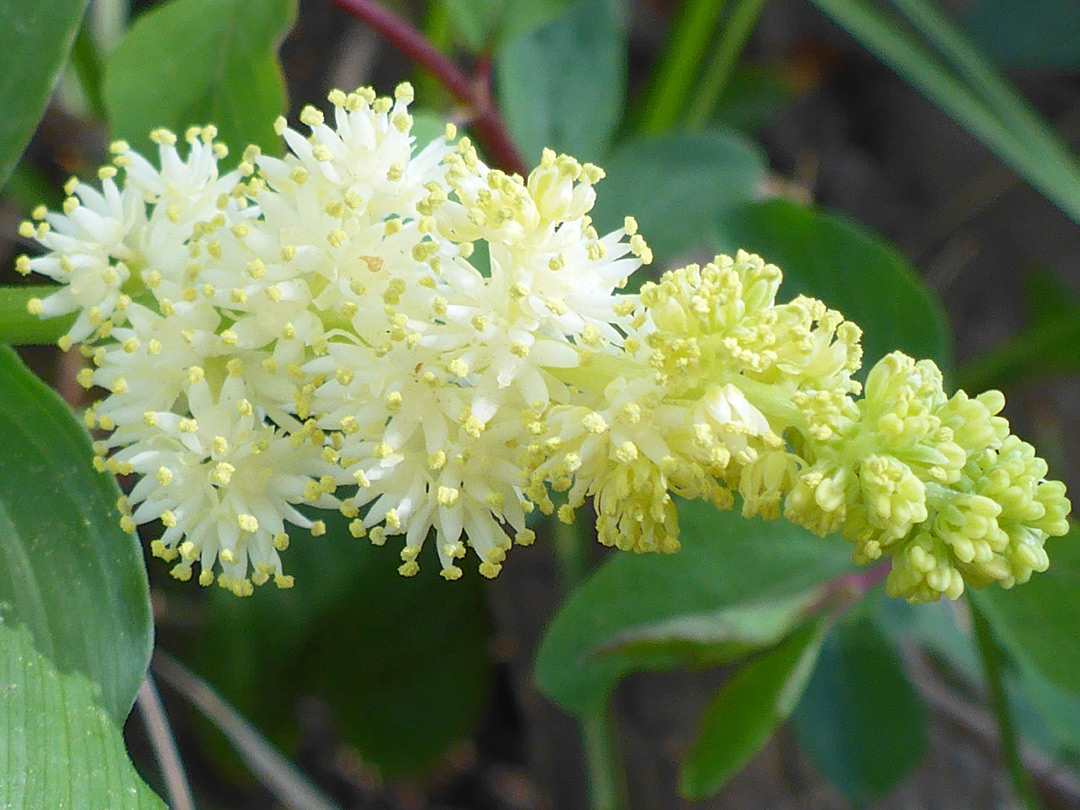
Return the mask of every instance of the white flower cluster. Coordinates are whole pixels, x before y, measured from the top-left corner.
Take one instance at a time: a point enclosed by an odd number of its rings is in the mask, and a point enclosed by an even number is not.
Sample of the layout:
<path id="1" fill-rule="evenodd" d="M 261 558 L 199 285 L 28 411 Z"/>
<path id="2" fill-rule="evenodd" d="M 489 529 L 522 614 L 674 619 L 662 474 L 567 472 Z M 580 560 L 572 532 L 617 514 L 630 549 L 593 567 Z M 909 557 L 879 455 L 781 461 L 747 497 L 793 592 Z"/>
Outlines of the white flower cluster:
<path id="1" fill-rule="evenodd" d="M 80 343 L 91 363 L 79 381 L 111 392 L 87 413 L 87 425 L 111 434 L 97 443 L 99 468 L 140 477 L 125 505 L 124 528 L 160 519 L 166 530 L 152 548 L 184 580 L 198 561 L 201 584 L 216 580 L 241 595 L 271 578 L 283 587 L 291 584 L 278 556 L 289 544 L 289 524 L 319 535 L 326 527 L 297 509 L 299 505 L 339 509 L 350 521 L 351 533 L 381 545 L 389 535 L 403 535 L 401 574 L 415 574 L 418 554 L 431 532 L 445 578 L 461 576 L 457 562 L 473 547 L 485 575 L 494 576 L 512 540 L 530 543 L 519 455 L 530 425 L 569 389 L 554 373 L 579 364 L 579 346 L 621 340 L 626 312 L 613 292 L 650 254 L 634 225 L 601 238 L 589 222 L 599 168 L 549 153 L 527 182 L 484 166 L 467 138 L 455 142 L 454 127 L 420 151 L 413 150 L 410 85 L 402 84 L 391 100 L 366 89 L 331 93 L 333 125 L 311 106 L 301 115 L 308 137 L 276 122 L 292 154 L 281 160 L 248 148 L 238 169 L 220 174 L 217 162 L 228 154 L 212 127 L 189 129 L 179 150 L 173 133 L 156 130 L 160 170 L 121 142 L 113 145 L 113 165 L 100 169 L 101 189 L 72 180 L 62 214 L 38 210 L 20 232 L 39 241 L 47 254 L 18 260 L 17 269 L 48 275 L 63 285 L 29 309 L 44 316 L 79 313 L 61 347 Z"/>
<path id="2" fill-rule="evenodd" d="M 285 159 L 247 148 L 237 169 L 221 174 L 214 127 L 191 128 L 177 150 L 177 137 L 161 129 L 151 135 L 159 148 L 159 169 L 121 142 L 100 172 L 101 189 L 73 180 L 61 213 L 39 209 L 19 231 L 46 248 L 39 258 L 20 257 L 16 267 L 60 282 L 55 293 L 30 303 L 30 312 L 49 317 L 77 312 L 64 349 L 78 342 L 90 362 L 79 382 L 109 392 L 87 412 L 87 426 L 108 436 L 96 443 L 98 469 L 139 477 L 122 504 L 124 529 L 157 520 L 165 527 L 152 549 L 182 579 L 216 582 L 239 595 L 270 580 L 291 586 L 280 556 L 296 527 L 318 536 L 327 530 L 311 508 L 340 510 L 351 532 L 380 546 L 395 535 L 401 538 L 400 574 L 413 575 L 430 536 L 444 577 L 455 580 L 471 547 L 485 576 L 496 576 L 513 541 L 525 546 L 535 539 L 525 520 L 534 509 L 570 521 L 590 498 L 600 541 L 623 549 L 673 551 L 679 547 L 675 495 L 775 518 L 782 514 L 822 532 L 844 528 L 865 561 L 886 552 L 904 564 L 895 591 L 920 600 L 958 594 L 954 577 L 1009 585 L 1046 566 L 1041 540 L 1063 531 L 1068 503 L 1060 486 L 1043 482 L 1046 466 L 1016 450 L 1003 420 L 966 433 L 943 401 L 913 390 L 905 412 L 906 442 L 928 433 L 948 457 L 949 475 L 890 449 L 899 419 L 856 404 L 860 330 L 816 299 L 776 303 L 781 271 L 745 253 L 667 273 L 636 296 L 619 292 L 652 254 L 629 216 L 623 228 L 604 236 L 589 216 L 602 170 L 547 151 L 528 179 L 489 168 L 453 129 L 418 151 L 408 109 L 413 89 L 399 85 L 393 100 L 367 89 L 331 93 L 333 125 L 308 106 L 301 115 L 308 136 L 276 123 L 291 153 Z M 953 503 L 1011 499 L 1008 520 L 982 541 L 973 523 L 962 531 L 944 525 L 958 513 Z M 938 409 L 916 426 L 908 414 Z"/>

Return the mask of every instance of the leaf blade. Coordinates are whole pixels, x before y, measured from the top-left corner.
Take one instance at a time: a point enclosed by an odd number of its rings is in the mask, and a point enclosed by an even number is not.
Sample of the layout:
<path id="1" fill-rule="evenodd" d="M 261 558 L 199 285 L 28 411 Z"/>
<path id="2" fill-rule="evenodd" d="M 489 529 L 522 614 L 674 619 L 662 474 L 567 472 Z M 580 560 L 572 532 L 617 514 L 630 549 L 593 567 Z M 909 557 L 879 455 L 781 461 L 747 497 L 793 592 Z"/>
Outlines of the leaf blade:
<path id="1" fill-rule="evenodd" d="M 508 128 L 529 163 L 538 161 L 544 147 L 570 154 L 581 160 L 600 161 L 608 152 L 612 136 L 624 110 L 627 61 L 627 30 L 620 21 L 610 0 L 583 0 L 540 29 L 506 42 L 497 55 L 496 76 L 500 106 Z"/>
<path id="2" fill-rule="evenodd" d="M 138 776 L 125 752 L 121 732 L 107 713 L 95 703 L 96 685 L 80 672 L 61 674 L 51 662 L 35 650 L 28 627 L 0 623 L 0 806 L 7 808 L 109 808 L 117 810 L 167 810 L 165 805 Z"/>
<path id="3" fill-rule="evenodd" d="M 126 719 L 148 664 L 154 638 L 145 568 L 137 539 L 120 531 L 116 502 L 121 493 L 113 478 L 93 472 L 90 439 L 60 399 L 31 374 L 11 349 L 0 347 L 0 378 L 6 383 L 0 393 L 0 419 L 5 423 L 5 463 L 0 466 L 0 589 L 7 618 L 27 623 L 39 649 L 63 671 L 78 669 L 102 687 L 102 702 L 119 725 Z"/>
<path id="4" fill-rule="evenodd" d="M 251 142 L 272 153 L 280 152 L 280 143 L 272 128 L 273 120 L 288 108 L 284 82 L 276 55 L 279 44 L 296 17 L 296 0 L 268 0 L 251 4 L 238 0 L 172 0 L 139 16 L 117 46 L 106 68 L 103 94 L 113 135 L 145 150 L 150 130 L 163 126 L 181 134 L 191 124 L 212 124 L 218 126 L 220 139 L 238 154 Z"/>
<path id="5" fill-rule="evenodd" d="M 535 677 L 540 690 L 570 713 L 581 714 L 601 708 L 620 679 L 641 668 L 670 669 L 685 662 L 684 657 L 660 656 L 642 657 L 614 651 L 611 646 L 629 634 L 646 632 L 666 621 L 707 616 L 720 623 L 731 616 L 731 609 L 787 600 L 853 568 L 848 545 L 837 538 L 821 539 L 788 524 L 743 519 L 737 512 L 719 512 L 700 502 L 679 502 L 684 547 L 678 554 L 663 556 L 619 554 L 603 565 L 560 609 L 549 626 L 537 654 Z M 756 649 L 773 642 L 787 627 L 780 622 L 775 633 L 740 639 Z"/>
<path id="6" fill-rule="evenodd" d="M 0 4 L 0 31 L 5 31 L 5 46 L 0 52 L 0 107 L 4 113 L 0 118 L 0 187 L 12 172 L 43 114 L 79 28 L 88 0 L 35 0 L 35 2 L 11 2 Z"/>
<path id="7" fill-rule="evenodd" d="M 772 650 L 746 665 L 720 691 L 705 711 L 698 738 L 680 769 L 680 790 L 690 798 L 701 799 L 714 794 L 761 750 L 774 731 L 793 711 L 811 675 L 821 647 L 824 626 L 815 622 L 792 636 Z"/>
<path id="8" fill-rule="evenodd" d="M 1051 564 L 1048 571 L 1034 575 L 1028 583 L 1010 590 L 992 589 L 971 593 L 972 597 L 990 624 L 997 638 L 1012 655 L 1032 665 L 1048 679 L 1072 694 L 1080 696 L 1080 672 L 1074 662 L 1080 659 L 1080 638 L 1075 631 L 1080 625 L 1080 530 L 1074 525 L 1069 534 L 1061 538 L 1051 538 L 1046 542 Z"/>
<path id="9" fill-rule="evenodd" d="M 656 258 L 656 266 L 661 267 L 698 247 L 715 247 L 716 221 L 753 198 L 766 176 L 766 161 L 758 146 L 739 134 L 718 129 L 638 139 L 624 143 L 603 163 L 607 176 L 601 184 L 594 215 L 600 233 L 622 227 L 626 215 L 634 215 Z"/>
<path id="10" fill-rule="evenodd" d="M 793 719 L 795 732 L 802 748 L 817 771 L 857 806 L 884 798 L 918 763 L 927 749 L 928 737 L 926 714 L 893 646 L 882 636 L 868 616 L 862 615 L 837 625 L 825 640 L 819 661 Z"/>

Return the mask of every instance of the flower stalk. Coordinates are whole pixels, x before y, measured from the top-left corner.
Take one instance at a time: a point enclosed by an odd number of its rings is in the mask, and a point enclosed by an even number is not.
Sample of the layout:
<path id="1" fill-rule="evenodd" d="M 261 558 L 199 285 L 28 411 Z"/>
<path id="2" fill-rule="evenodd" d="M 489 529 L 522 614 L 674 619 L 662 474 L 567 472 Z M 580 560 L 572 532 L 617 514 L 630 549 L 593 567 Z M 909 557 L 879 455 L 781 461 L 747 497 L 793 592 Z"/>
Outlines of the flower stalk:
<path id="1" fill-rule="evenodd" d="M 504 124 L 493 101 L 490 80 L 490 60 L 484 56 L 478 59 L 475 77 L 469 77 L 457 65 L 438 50 L 416 27 L 373 0 L 330 0 L 337 6 L 372 28 L 413 63 L 436 79 L 447 91 L 470 111 L 472 119 L 470 127 L 495 164 L 507 171 L 525 176 L 528 168 Z"/>
<path id="2" fill-rule="evenodd" d="M 626 789 L 619 750 L 617 729 L 613 712 L 607 704 L 603 708 L 591 710 L 578 718 L 591 810 L 622 810 L 626 805 Z M 586 578 L 589 568 L 590 551 L 593 541 L 592 533 L 587 524 L 580 522 L 571 525 L 557 519 L 547 521 L 553 532 L 553 545 L 564 595 L 567 599 Z"/>
<path id="3" fill-rule="evenodd" d="M 976 643 L 983 665 L 989 696 L 989 703 L 998 728 L 1001 751 L 1014 793 L 1026 810 L 1044 810 L 1033 781 L 1024 764 L 1020 744 L 1006 690 L 1005 677 L 1005 663 L 1002 651 L 985 616 L 973 600 L 968 600 L 973 624 Z"/>

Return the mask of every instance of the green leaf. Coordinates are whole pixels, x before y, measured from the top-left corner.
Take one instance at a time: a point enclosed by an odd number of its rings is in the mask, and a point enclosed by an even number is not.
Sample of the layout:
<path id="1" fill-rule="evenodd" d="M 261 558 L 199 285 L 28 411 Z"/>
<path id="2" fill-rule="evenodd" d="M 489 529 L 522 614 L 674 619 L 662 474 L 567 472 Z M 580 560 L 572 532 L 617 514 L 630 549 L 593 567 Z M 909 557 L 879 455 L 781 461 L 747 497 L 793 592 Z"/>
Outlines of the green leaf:
<path id="1" fill-rule="evenodd" d="M 969 627 L 961 627 L 956 603 L 946 600 L 914 606 L 901 599 L 888 598 L 881 595 L 877 600 L 874 623 L 896 646 L 917 645 L 938 661 L 948 666 L 970 683 L 979 684 L 983 677 L 983 665 Z"/>
<path id="2" fill-rule="evenodd" d="M 818 664 L 792 722 L 803 751 L 817 770 L 853 804 L 860 805 L 883 798 L 910 773 L 924 755 L 928 739 L 926 713 L 906 673 L 898 653 L 865 613 L 837 625 L 826 637 Z"/>
<path id="3" fill-rule="evenodd" d="M 698 738 L 681 767 L 680 790 L 691 799 L 703 799 L 715 793 L 747 764 L 767 742 L 776 728 L 788 718 L 797 705 L 813 669 L 821 646 L 823 626 L 816 622 L 792 636 L 774 649 L 747 664 L 724 686 L 706 709 Z"/>
<path id="4" fill-rule="evenodd" d="M 0 808 L 64 808 L 68 810 L 167 810 L 166 806 L 139 777 L 126 754 L 120 729 L 95 701 L 101 690 L 79 671 L 63 674 L 35 649 L 29 630 L 24 626 L 14 626 L 0 621 Z"/>
<path id="5" fill-rule="evenodd" d="M 999 640 L 1013 656 L 1028 663 L 1061 688 L 1080 696 L 1080 669 L 1075 665 L 1080 659 L 1080 566 L 1080 531 L 1075 526 L 1066 537 L 1048 539 L 1046 546 L 1051 562 L 1048 572 L 1034 574 L 1029 582 L 1009 590 L 990 588 L 972 594 Z"/>
<path id="6" fill-rule="evenodd" d="M 544 147 L 571 154 L 581 160 L 599 161 L 607 154 L 613 133 L 621 118 L 625 104 L 627 57 L 627 31 L 611 0 L 584 0 L 575 4 L 564 14 L 541 29 L 508 42 L 497 54 L 496 71 L 499 104 L 506 124 L 516 143 L 529 163 L 537 162 Z"/>
<path id="7" fill-rule="evenodd" d="M 559 14 L 573 0 L 442 0 L 443 6 L 468 47 L 475 53 L 487 51 L 493 46 L 530 32 L 543 25 Z"/>
<path id="8" fill-rule="evenodd" d="M 1080 68 L 1080 6 L 1072 0 L 977 0 L 971 7 L 966 19 L 966 26 L 975 42 L 1000 63 L 1009 67 L 1035 69 Z"/>
<path id="9" fill-rule="evenodd" d="M 597 651 L 598 656 L 613 656 L 636 669 L 666 669 L 674 666 L 703 667 L 739 660 L 750 653 L 775 643 L 788 634 L 805 616 L 821 596 L 819 589 L 812 589 L 791 596 L 740 605 L 701 615 L 681 616 L 634 628 L 618 636 Z"/>
<path id="10" fill-rule="evenodd" d="M 728 253 L 740 248 L 759 254 L 785 271 L 781 294 L 786 299 L 801 293 L 819 298 L 863 328 L 864 366 L 865 370 L 888 352 L 899 349 L 915 357 L 934 359 L 947 375 L 952 369 L 952 351 L 946 318 L 939 301 L 898 252 L 874 234 L 846 218 L 803 207 L 780 199 L 743 207 L 721 222 L 721 248 Z"/>
<path id="11" fill-rule="evenodd" d="M 1009 703 L 1014 708 L 1021 731 L 1055 759 L 1060 760 L 1067 756 L 1080 757 L 1080 695 L 1066 691 L 1044 676 L 1030 664 L 1022 661 L 1017 665 L 1013 682 L 1014 688 L 1010 690 Z"/>
<path id="12" fill-rule="evenodd" d="M 719 512 L 702 502 L 679 502 L 683 549 L 671 556 L 618 554 L 607 562 L 562 606 L 550 625 L 537 655 L 536 678 L 541 690 L 568 711 L 579 715 L 601 708 L 620 678 L 639 669 L 670 669 L 696 657 L 699 663 L 710 663 L 772 643 L 788 629 L 798 598 L 827 580 L 852 569 L 849 545 L 836 538 L 820 539 L 788 523 L 744 519 L 736 512 Z"/>
<path id="13" fill-rule="evenodd" d="M 0 187 L 5 182 L 18 161 L 42 116 L 75 38 L 88 0 L 38 0 L 27 2 L 17 1 L 0 3 L 0 31 L 4 31 L 4 47 L 0 51 L 0 127 Z"/>
<path id="14" fill-rule="evenodd" d="M 0 347 L 0 424 L 4 424 L 0 487 L 0 616 L 27 624 L 37 648 L 63 672 L 77 670 L 89 676 L 101 689 L 100 701 L 120 726 L 127 717 L 149 661 L 154 638 L 144 560 L 136 538 L 121 532 L 116 505 L 120 492 L 113 477 L 94 472 L 89 438 L 68 407 L 26 368 L 11 349 Z"/>
<path id="15" fill-rule="evenodd" d="M 491 665 L 487 649 L 488 626 L 480 578 L 472 571 L 456 582 L 443 582 L 433 550 L 421 557 L 421 573 L 412 579 L 397 575 L 397 552 L 350 537 L 343 519 L 320 513 L 329 526 L 325 537 L 296 539 L 284 557 L 285 569 L 296 577 L 295 588 L 283 592 L 266 586 L 242 601 L 217 588 L 210 599 L 211 623 L 200 640 L 195 667 L 264 732 L 287 750 L 292 742 L 294 712 L 281 710 L 312 694 L 322 697 L 334 712 L 336 729 L 388 778 L 422 768 L 473 729 L 486 702 Z"/>
<path id="16" fill-rule="evenodd" d="M 715 246 L 716 222 L 723 216 L 752 199 L 765 177 L 766 161 L 759 148 L 743 136 L 734 133 L 715 130 L 691 134 L 681 133 L 626 142 L 603 163 L 608 177 L 600 184 L 594 216 L 601 233 L 622 227 L 625 216 L 630 215 L 637 219 L 660 267 L 697 248 Z"/>
<path id="17" fill-rule="evenodd" d="M 251 142 L 274 154 L 280 151 L 280 143 L 272 128 L 275 118 L 287 110 L 286 88 L 277 56 L 278 45 L 295 20 L 295 0 L 172 0 L 139 16 L 108 61 L 103 91 L 113 137 L 126 139 L 138 148 L 147 148 L 149 131 L 158 127 L 167 127 L 182 135 L 189 125 L 215 124 L 222 140 L 238 155 Z"/>

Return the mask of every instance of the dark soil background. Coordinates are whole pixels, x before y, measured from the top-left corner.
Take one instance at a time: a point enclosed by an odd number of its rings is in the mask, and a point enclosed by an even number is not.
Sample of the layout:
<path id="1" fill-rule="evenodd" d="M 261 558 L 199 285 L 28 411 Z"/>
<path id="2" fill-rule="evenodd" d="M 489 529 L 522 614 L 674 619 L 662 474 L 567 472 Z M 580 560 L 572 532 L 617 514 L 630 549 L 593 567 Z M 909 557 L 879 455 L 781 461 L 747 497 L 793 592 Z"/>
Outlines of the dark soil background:
<path id="1" fill-rule="evenodd" d="M 1026 323 L 1021 287 L 1025 273 L 1036 267 L 1049 269 L 1080 291 L 1080 228 L 1009 171 L 978 143 L 802 0 L 771 0 L 744 59 L 786 76 L 798 91 L 754 131 L 770 156 L 779 189 L 857 218 L 895 242 L 943 299 L 954 331 L 958 366 L 999 344 Z M 552 557 L 539 548 L 521 556 L 488 589 L 497 669 L 488 712 L 477 734 L 452 750 L 430 776 L 405 784 L 381 785 L 355 753 L 339 744 L 325 711 L 315 702 L 298 712 L 301 766 L 346 808 L 574 809 L 586 807 L 585 778 L 576 723 L 537 693 L 530 678 L 532 657 L 542 630 L 561 600 Z M 693 738 L 702 709 L 726 674 L 715 672 L 631 677 L 617 692 L 616 712 L 633 809 L 654 810 L 690 806 L 676 797 L 676 764 Z M 873 807 L 892 810 L 953 810 L 1015 807 L 985 709 L 946 696 L 932 703 L 931 745 L 925 762 L 891 798 Z M 324 0 L 301 0 L 299 23 L 282 50 L 294 109 L 334 88 L 371 84 L 385 89 L 409 75 L 409 66 L 389 46 Z M 719 797 L 697 806 L 728 810 L 835 810 L 849 806 L 809 768 L 788 730 L 782 730 L 760 756 Z M 1061 438 L 1080 431 L 1080 397 L 1074 378 L 1008 392 L 1015 431 L 1036 441 L 1074 492 L 1080 480 L 1075 447 Z M 197 741 L 199 727 L 185 703 L 162 690 L 202 807 L 274 808 L 271 796 L 236 773 L 224 776 Z M 105 134 L 53 111 L 30 149 L 33 162 L 58 187 L 69 173 L 100 160 Z M 1080 73 L 1027 72 L 1012 77 L 1066 138 L 1080 138 Z M 666 0 L 638 0 L 632 16 L 631 103 L 658 50 L 675 4 Z M 1074 782 L 1048 764 L 1039 778 L 1052 807 L 1080 807 Z M 24 212 L 8 204 L 0 210 L 0 266 L 8 268 L 19 247 L 10 238 Z M 27 352 L 40 374 L 64 387 L 61 358 L 53 350 Z M 140 722 L 129 722 L 131 748 L 146 773 L 155 771 Z M 16 281 L 5 268 L 2 282 Z"/>

